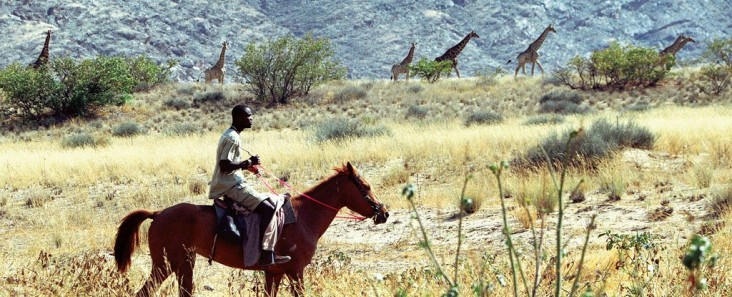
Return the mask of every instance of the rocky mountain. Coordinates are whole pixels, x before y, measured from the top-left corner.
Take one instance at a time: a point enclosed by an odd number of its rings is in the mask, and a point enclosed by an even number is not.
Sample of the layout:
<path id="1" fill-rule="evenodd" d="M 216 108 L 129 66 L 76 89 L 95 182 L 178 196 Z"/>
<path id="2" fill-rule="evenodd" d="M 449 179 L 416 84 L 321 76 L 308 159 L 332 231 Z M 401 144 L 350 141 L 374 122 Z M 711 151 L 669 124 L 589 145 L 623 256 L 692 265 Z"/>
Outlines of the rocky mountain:
<path id="1" fill-rule="evenodd" d="M 612 40 L 661 49 L 671 44 L 679 34 L 689 35 L 698 41 L 688 45 L 677 55 L 680 60 L 690 60 L 701 55 L 706 43 L 714 38 L 729 38 L 732 34 L 732 2 L 724 0 L 630 0 L 608 1 L 520 0 L 512 1 L 478 0 L 366 1 L 320 0 L 241 0 L 219 1 L 187 0 L 154 1 L 136 0 L 0 0 L 0 68 L 15 62 L 26 64 L 34 62 L 41 50 L 47 29 L 53 30 L 50 52 L 51 58 L 65 56 L 77 58 L 88 58 L 100 55 L 145 55 L 161 62 L 174 58 L 180 64 L 173 70 L 176 80 L 191 81 L 202 77 L 202 71 L 217 62 L 223 40 L 229 43 L 226 59 L 227 81 L 239 81 L 234 62 L 242 56 L 245 45 L 289 34 L 300 36 L 311 31 L 315 36 L 330 38 L 336 48 L 338 60 L 348 67 L 350 78 L 389 78 L 391 65 L 405 58 L 412 41 L 417 43 L 415 62 L 423 57 L 433 59 L 458 42 L 473 29 L 481 37 L 470 41 L 459 57 L 459 68 L 463 76 L 473 75 L 476 71 L 500 66 L 512 72 L 516 65 L 505 63 L 527 47 L 551 23 L 558 33 L 549 35 L 539 52 L 541 63 L 547 71 L 552 71 L 576 55 L 588 55 L 591 51 L 605 47 Z"/>

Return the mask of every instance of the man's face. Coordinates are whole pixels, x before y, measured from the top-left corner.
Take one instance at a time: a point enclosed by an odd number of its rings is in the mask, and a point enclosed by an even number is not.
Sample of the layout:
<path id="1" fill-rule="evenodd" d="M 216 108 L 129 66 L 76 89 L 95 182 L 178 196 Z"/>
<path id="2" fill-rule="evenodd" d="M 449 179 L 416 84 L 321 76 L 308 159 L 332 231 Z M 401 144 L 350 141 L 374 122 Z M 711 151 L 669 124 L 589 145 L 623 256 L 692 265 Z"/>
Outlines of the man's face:
<path id="1" fill-rule="evenodd" d="M 241 119 L 240 120 L 243 125 L 243 128 L 251 128 L 252 126 L 252 112 L 250 108 L 246 108 L 245 110 L 245 114 L 241 115 Z"/>

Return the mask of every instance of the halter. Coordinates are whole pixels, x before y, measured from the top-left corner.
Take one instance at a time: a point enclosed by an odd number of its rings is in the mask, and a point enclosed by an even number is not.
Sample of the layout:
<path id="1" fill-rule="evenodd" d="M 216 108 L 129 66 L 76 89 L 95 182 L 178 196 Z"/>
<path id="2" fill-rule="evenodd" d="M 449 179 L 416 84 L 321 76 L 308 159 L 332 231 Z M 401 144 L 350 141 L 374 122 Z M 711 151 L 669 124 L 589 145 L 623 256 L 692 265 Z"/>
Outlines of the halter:
<path id="1" fill-rule="evenodd" d="M 382 211 L 383 207 L 383 203 L 377 203 L 369 197 L 368 193 L 359 176 L 352 174 L 348 174 L 351 180 L 359 191 L 364 199 L 368 202 L 372 209 L 373 213 L 369 218 L 376 220 L 378 215 L 385 216 L 384 212 Z M 338 213 L 339 209 L 327 204 L 326 204 L 303 193 L 298 191 L 286 182 L 280 179 L 261 165 L 256 165 L 258 169 L 262 169 L 272 177 L 278 181 L 280 185 L 284 186 L 310 200 Z M 269 190 L 276 194 L 276 191 L 269 184 L 269 183 L 258 174 L 257 176 L 265 185 Z M 366 219 L 363 217 L 352 215 L 339 218 L 358 220 L 362 220 Z"/>
<path id="2" fill-rule="evenodd" d="M 354 174 L 349 174 L 349 176 L 356 186 L 356 187 L 362 195 L 363 199 L 367 201 L 371 207 L 373 211 L 372 219 L 376 220 L 378 215 L 384 216 L 384 213 L 382 212 L 383 204 L 377 202 L 370 198 L 368 192 L 365 188 L 365 186 L 361 180 L 360 177 Z"/>

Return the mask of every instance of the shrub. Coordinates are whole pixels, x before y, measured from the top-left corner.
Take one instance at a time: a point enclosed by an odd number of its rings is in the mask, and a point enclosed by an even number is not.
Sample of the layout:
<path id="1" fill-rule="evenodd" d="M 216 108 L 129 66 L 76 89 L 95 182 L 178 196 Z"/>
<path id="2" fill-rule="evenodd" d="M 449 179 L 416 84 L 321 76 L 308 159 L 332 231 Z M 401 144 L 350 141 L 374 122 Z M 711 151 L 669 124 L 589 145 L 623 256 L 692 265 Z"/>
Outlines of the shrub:
<path id="1" fill-rule="evenodd" d="M 367 125 L 357 120 L 342 118 L 337 118 L 325 121 L 317 125 L 315 131 L 315 137 L 317 141 L 341 140 L 349 138 L 367 137 L 383 135 L 387 135 L 391 133 L 387 127 L 379 125 Z"/>
<path id="2" fill-rule="evenodd" d="M 226 98 L 223 92 L 219 91 L 215 91 L 211 92 L 207 92 L 200 94 L 195 97 L 193 101 L 196 106 L 199 106 L 200 104 L 213 103 L 219 102 L 225 100 Z"/>
<path id="3" fill-rule="evenodd" d="M 336 102 L 342 102 L 354 100 L 361 99 L 365 98 L 368 94 L 366 90 L 361 87 L 357 86 L 349 86 L 342 89 L 337 93 L 336 93 L 334 98 Z"/>
<path id="4" fill-rule="evenodd" d="M 647 87 L 655 85 L 666 76 L 674 60 L 665 61 L 660 58 L 658 52 L 652 48 L 635 47 L 631 45 L 623 46 L 614 41 L 609 47 L 603 50 L 594 51 L 589 59 L 578 56 L 574 57 L 567 65 L 554 73 L 555 77 L 570 88 L 586 90 L 592 89 L 599 90 L 622 90 L 635 87 Z"/>
<path id="5" fill-rule="evenodd" d="M 425 89 L 424 88 L 421 84 L 411 84 L 408 88 L 409 92 L 415 93 L 416 94 L 421 92 Z"/>
<path id="6" fill-rule="evenodd" d="M 47 67 L 43 67 L 36 71 L 17 64 L 13 64 L 0 71 L 0 89 L 4 104 L 15 113 L 23 117 L 29 118 L 41 116 L 49 111 L 51 107 L 51 101 L 57 92 L 58 84 Z"/>
<path id="7" fill-rule="evenodd" d="M 696 85 L 702 93 L 713 95 L 718 95 L 727 90 L 732 82 L 732 66 L 724 65 L 715 64 L 711 65 L 707 65 L 702 67 L 700 71 L 699 76 L 696 81 Z"/>
<path id="8" fill-rule="evenodd" d="M 120 137 L 130 137 L 141 134 L 145 132 L 142 126 L 135 122 L 127 122 L 118 125 L 113 128 L 112 135 Z"/>
<path id="9" fill-rule="evenodd" d="M 130 67 L 129 71 L 131 76 L 135 82 L 133 89 L 134 92 L 151 90 L 154 86 L 165 83 L 170 81 L 171 70 L 170 69 L 178 63 L 173 60 L 168 60 L 166 66 L 160 66 L 151 59 L 141 55 L 133 58 L 127 58 L 127 63 Z"/>
<path id="10" fill-rule="evenodd" d="M 439 80 L 442 74 L 448 75 L 451 71 L 452 67 L 452 61 L 448 60 L 443 61 L 439 62 L 422 58 L 416 63 L 414 63 L 408 66 L 410 71 L 414 76 L 418 76 L 427 81 L 433 83 Z"/>
<path id="11" fill-rule="evenodd" d="M 580 106 L 584 99 L 581 95 L 575 92 L 559 91 L 553 91 L 543 95 L 540 99 L 540 108 L 539 112 L 544 113 L 576 114 L 584 114 L 590 112 L 590 108 L 587 106 Z"/>
<path id="12" fill-rule="evenodd" d="M 201 132 L 201 128 L 200 127 L 193 124 L 187 123 L 180 123 L 172 126 L 165 130 L 164 134 L 171 136 L 185 136 L 199 133 Z"/>
<path id="13" fill-rule="evenodd" d="M 708 44 L 707 48 L 702 55 L 703 59 L 710 63 L 719 64 L 723 64 L 727 66 L 732 66 L 732 39 L 721 39 L 717 38 Z"/>
<path id="14" fill-rule="evenodd" d="M 346 69 L 333 59 L 335 52 L 327 38 L 318 39 L 309 34 L 301 39 L 290 36 L 286 36 L 279 39 L 258 44 L 252 43 L 245 48 L 245 54 L 235 62 L 249 87 L 258 100 L 268 100 L 273 104 L 286 104 L 294 97 L 307 95 L 312 88 L 328 81 L 341 79 L 345 78 Z"/>
<path id="15" fill-rule="evenodd" d="M 634 104 L 630 105 L 626 107 L 625 108 L 626 111 L 637 112 L 647 111 L 647 110 L 651 109 L 651 105 L 647 102 L 643 101 L 642 102 L 638 102 Z"/>
<path id="16" fill-rule="evenodd" d="M 556 114 L 541 114 L 543 115 L 539 115 L 531 117 L 524 122 L 524 125 L 544 125 L 549 124 L 553 125 L 563 123 L 565 120 L 564 116 Z"/>
<path id="17" fill-rule="evenodd" d="M 20 115 L 27 118 L 42 116 L 50 111 L 58 115 L 72 116 L 85 115 L 96 107 L 111 104 L 121 104 L 128 100 L 137 80 L 131 73 L 131 69 L 126 59 L 121 57 L 108 57 L 100 56 L 93 59 L 83 60 L 78 62 L 68 58 L 50 60 L 49 67 L 38 70 L 24 67 L 18 64 L 13 64 L 0 71 L 0 88 L 3 92 L 8 105 Z"/>
<path id="18" fill-rule="evenodd" d="M 632 122 L 622 123 L 618 122 L 614 124 L 605 119 L 599 119 L 594 122 L 589 129 L 578 135 L 572 142 L 570 148 L 571 155 L 570 162 L 576 166 L 583 162 L 591 166 L 595 165 L 597 161 L 622 148 L 642 148 L 647 149 L 652 147 L 655 141 L 655 137 L 647 128 L 638 126 Z M 543 140 L 541 146 L 547 154 L 551 162 L 554 163 L 561 161 L 569 135 L 569 133 L 565 132 L 560 134 L 553 134 Z M 528 150 L 522 160 L 515 161 L 520 164 L 524 162 L 535 165 L 542 164 L 547 160 L 541 148 L 533 148 Z"/>
<path id="19" fill-rule="evenodd" d="M 75 148 L 92 147 L 94 148 L 107 146 L 109 143 L 109 139 L 102 137 L 96 137 L 92 135 L 85 133 L 74 133 L 63 138 L 61 144 L 62 148 Z"/>
<path id="20" fill-rule="evenodd" d="M 478 70 L 475 74 L 478 78 L 478 84 L 486 86 L 495 85 L 497 82 L 499 76 L 506 74 L 506 71 L 500 66 L 493 69 L 487 68 L 484 70 Z"/>
<path id="21" fill-rule="evenodd" d="M 173 99 L 168 99 L 164 101 L 164 105 L 167 107 L 176 109 L 177 110 L 185 109 L 190 107 L 191 105 L 188 100 L 177 98 Z"/>
<path id="22" fill-rule="evenodd" d="M 713 197 L 709 203 L 708 203 L 707 207 L 710 212 L 712 218 L 723 218 L 732 208 L 732 186 L 727 185 L 723 188 L 716 191 Z"/>
<path id="23" fill-rule="evenodd" d="M 425 118 L 428 114 L 429 111 L 428 108 L 423 106 L 412 104 L 407 108 L 406 117 L 407 118 L 414 118 L 421 119 Z"/>
<path id="24" fill-rule="evenodd" d="M 467 127 L 474 124 L 490 124 L 499 123 L 503 121 L 503 115 L 490 111 L 478 111 L 470 114 L 464 123 Z"/>

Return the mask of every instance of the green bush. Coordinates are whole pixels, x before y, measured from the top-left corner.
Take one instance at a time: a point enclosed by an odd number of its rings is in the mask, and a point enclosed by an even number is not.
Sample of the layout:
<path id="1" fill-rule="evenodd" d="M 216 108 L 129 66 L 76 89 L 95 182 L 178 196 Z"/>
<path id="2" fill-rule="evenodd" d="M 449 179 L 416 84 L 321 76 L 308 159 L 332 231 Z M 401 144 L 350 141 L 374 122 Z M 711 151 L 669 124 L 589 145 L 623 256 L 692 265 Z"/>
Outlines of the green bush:
<path id="1" fill-rule="evenodd" d="M 176 109 L 177 110 L 185 109 L 190 107 L 191 105 L 189 101 L 184 99 L 178 98 L 173 98 L 165 100 L 163 104 L 167 107 Z"/>
<path id="2" fill-rule="evenodd" d="M 544 113 L 576 114 L 584 114 L 589 112 L 592 110 L 587 106 L 582 106 L 581 103 L 585 100 L 579 93 L 563 91 L 552 91 L 542 96 L 539 101 L 540 103 L 540 108 L 539 112 Z"/>
<path id="3" fill-rule="evenodd" d="M 294 97 L 307 95 L 312 88 L 328 81 L 341 79 L 345 78 L 346 69 L 333 59 L 335 52 L 327 38 L 318 39 L 309 34 L 300 39 L 290 36 L 282 37 L 278 39 L 257 44 L 251 43 L 245 49 L 245 54 L 235 62 L 250 89 L 257 99 L 264 101 L 268 100 L 273 104 L 286 104 Z"/>
<path id="4" fill-rule="evenodd" d="M 202 133 L 201 127 L 193 124 L 187 123 L 180 123 L 172 126 L 165 130 L 164 134 L 171 136 L 186 136 L 194 134 Z"/>
<path id="5" fill-rule="evenodd" d="M 503 121 L 503 115 L 490 111 L 478 111 L 470 114 L 465 121 L 464 124 L 468 126 L 475 124 L 490 124 L 499 123 Z"/>
<path id="6" fill-rule="evenodd" d="M 6 105 L 19 115 L 26 118 L 33 118 L 46 115 L 51 112 L 56 115 L 69 116 L 87 115 L 97 107 L 112 104 L 122 104 L 131 98 L 130 94 L 135 90 L 147 88 L 159 83 L 166 81 L 169 73 L 156 65 L 149 59 L 142 57 L 131 59 L 120 57 L 110 57 L 100 56 L 92 59 L 77 61 L 70 58 L 60 58 L 49 61 L 49 66 L 38 70 L 14 64 L 0 70 L 0 85 Z"/>
<path id="7" fill-rule="evenodd" d="M 723 64 L 727 66 L 732 66 L 732 39 L 721 39 L 717 38 L 708 44 L 707 48 L 703 54 L 702 53 L 702 58 L 706 61 L 710 63 L 719 64 Z"/>
<path id="8" fill-rule="evenodd" d="M 647 128 L 639 126 L 633 122 L 619 123 L 612 123 L 605 119 L 599 119 L 592 123 L 591 127 L 579 135 L 571 142 L 570 153 L 570 163 L 577 165 L 583 163 L 592 167 L 598 161 L 623 148 L 637 148 L 648 149 L 652 148 L 656 138 Z M 546 162 L 546 157 L 543 152 L 542 147 L 552 163 L 560 162 L 566 149 L 566 144 L 570 136 L 567 132 L 553 134 L 543 140 L 540 147 L 529 149 L 525 155 L 515 163 L 530 165 L 539 165 Z"/>
<path id="9" fill-rule="evenodd" d="M 92 147 L 94 148 L 107 146 L 109 143 L 109 139 L 102 137 L 96 137 L 87 133 L 74 133 L 63 138 L 61 144 L 62 148 L 75 148 Z"/>
<path id="10" fill-rule="evenodd" d="M 564 122 L 565 120 L 564 116 L 556 114 L 541 114 L 543 115 L 539 115 L 528 118 L 524 123 L 524 125 L 535 125 L 560 124 Z"/>
<path id="11" fill-rule="evenodd" d="M 171 73 L 170 69 L 178 63 L 172 59 L 168 61 L 165 67 L 159 65 L 151 59 L 141 55 L 140 56 L 126 59 L 129 66 L 130 74 L 135 81 L 133 89 L 136 92 L 149 90 L 157 85 L 169 82 Z"/>
<path id="12" fill-rule="evenodd" d="M 564 84 L 574 89 L 591 90 L 623 90 L 631 88 L 654 86 L 667 75 L 670 67 L 675 62 L 671 59 L 662 60 L 656 50 L 652 48 L 636 47 L 631 45 L 623 46 L 614 41 L 609 47 L 603 50 L 594 51 L 589 59 L 578 56 L 574 57 L 566 66 L 554 73 L 555 77 Z"/>
<path id="13" fill-rule="evenodd" d="M 14 113 L 27 118 L 39 117 L 51 111 L 51 100 L 56 96 L 58 85 L 53 76 L 47 67 L 43 67 L 36 71 L 16 63 L 8 66 L 0 71 L 0 89 L 3 100 L 3 105 L 7 106 L 9 113 Z"/>
<path id="14" fill-rule="evenodd" d="M 141 134 L 145 133 L 144 127 L 135 122 L 125 122 L 114 127 L 112 133 L 114 136 L 123 137 L 130 137 Z"/>
<path id="15" fill-rule="evenodd" d="M 369 137 L 383 135 L 388 135 L 392 132 L 386 127 L 381 125 L 368 125 L 357 120 L 344 118 L 336 118 L 322 122 L 315 127 L 315 137 L 317 141 L 342 140 L 350 138 Z"/>
<path id="16" fill-rule="evenodd" d="M 421 119 L 425 118 L 428 114 L 429 111 L 427 107 L 422 106 L 413 104 L 409 106 L 406 113 L 406 117 L 409 118 L 414 118 Z"/>
<path id="17" fill-rule="evenodd" d="M 364 88 L 357 86 L 347 86 L 339 91 L 335 94 L 334 98 L 336 102 L 342 102 L 360 99 L 362 99 L 366 97 L 368 93 Z"/>
<path id="18" fill-rule="evenodd" d="M 210 92 L 207 92 L 200 94 L 195 97 L 193 101 L 195 106 L 199 106 L 202 104 L 207 104 L 220 102 L 226 99 L 226 97 L 223 92 L 219 91 L 214 91 Z"/>
<path id="19" fill-rule="evenodd" d="M 448 75 L 451 71 L 452 67 L 452 61 L 448 60 L 443 61 L 439 62 L 422 58 L 416 63 L 409 65 L 409 69 L 413 76 L 418 76 L 427 81 L 433 83 L 439 80 L 442 74 Z"/>

